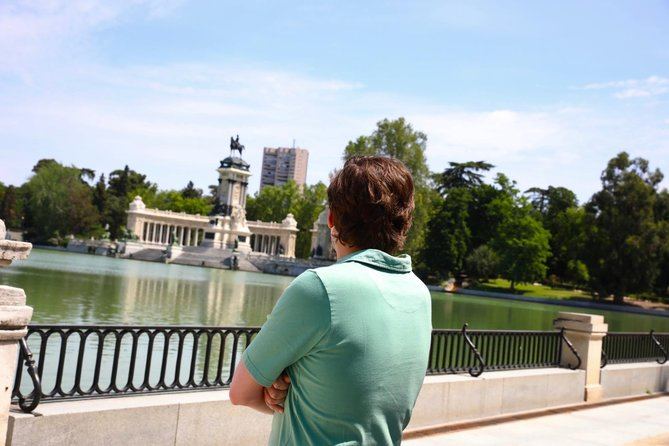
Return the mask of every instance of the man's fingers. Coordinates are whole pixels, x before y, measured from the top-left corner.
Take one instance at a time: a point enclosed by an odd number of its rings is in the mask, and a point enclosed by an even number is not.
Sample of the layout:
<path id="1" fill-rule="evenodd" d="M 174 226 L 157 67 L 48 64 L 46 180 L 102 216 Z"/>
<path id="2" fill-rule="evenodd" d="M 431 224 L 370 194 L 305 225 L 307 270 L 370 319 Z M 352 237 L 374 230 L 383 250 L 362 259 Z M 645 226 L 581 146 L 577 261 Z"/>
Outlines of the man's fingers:
<path id="1" fill-rule="evenodd" d="M 280 379 L 278 379 L 272 384 L 271 388 L 272 387 L 279 390 L 284 390 L 288 389 L 289 385 L 289 384 Z"/>
<path id="2" fill-rule="evenodd" d="M 285 383 L 290 384 L 291 382 L 290 376 L 287 374 L 285 374 L 281 376 L 281 377 Z"/>
<path id="3" fill-rule="evenodd" d="M 266 395 L 265 393 L 265 402 L 269 404 L 281 404 L 285 400 L 284 398 L 280 398 L 278 399 L 273 397 L 267 393 Z"/>
<path id="4" fill-rule="evenodd" d="M 271 397 L 278 400 L 279 399 L 285 399 L 287 392 L 286 390 L 279 390 L 272 387 L 268 388 L 267 389 L 268 394 L 269 393 Z"/>
<path id="5" fill-rule="evenodd" d="M 268 407 L 276 412 L 283 413 L 284 409 L 278 403 L 282 402 L 281 401 L 277 401 L 271 398 L 267 392 L 265 392 L 264 395 L 264 399 L 265 403 Z"/>
<path id="6" fill-rule="evenodd" d="M 282 413 L 284 412 L 284 408 L 282 406 L 278 405 L 268 404 L 266 403 L 267 406 L 272 410 L 278 413 Z"/>
<path id="7" fill-rule="evenodd" d="M 278 400 L 282 400 L 286 398 L 287 392 L 286 390 L 279 390 L 273 387 L 269 387 L 266 391 L 268 392 L 271 397 Z"/>

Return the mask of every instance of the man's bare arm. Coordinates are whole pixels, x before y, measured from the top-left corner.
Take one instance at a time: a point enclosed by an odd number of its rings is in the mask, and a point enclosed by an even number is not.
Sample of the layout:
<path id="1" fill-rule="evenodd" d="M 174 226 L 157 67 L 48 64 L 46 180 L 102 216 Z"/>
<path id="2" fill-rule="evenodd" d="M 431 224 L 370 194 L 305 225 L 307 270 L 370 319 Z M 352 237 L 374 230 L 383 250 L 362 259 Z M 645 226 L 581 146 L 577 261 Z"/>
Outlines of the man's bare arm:
<path id="1" fill-rule="evenodd" d="M 290 384 L 290 379 L 285 372 L 269 387 L 266 388 L 255 381 L 248 371 L 243 361 L 241 361 L 235 371 L 231 385 L 230 392 L 230 399 L 233 405 L 241 405 L 246 406 L 267 414 L 271 414 L 275 412 L 283 413 L 283 409 L 282 405 L 285 400 Z"/>
<path id="2" fill-rule="evenodd" d="M 240 361 L 235 370 L 229 393 L 231 403 L 234 405 L 241 405 L 249 407 L 266 414 L 273 414 L 274 412 L 265 402 L 264 391 L 264 387 L 255 381 L 245 366 L 244 361 Z"/>

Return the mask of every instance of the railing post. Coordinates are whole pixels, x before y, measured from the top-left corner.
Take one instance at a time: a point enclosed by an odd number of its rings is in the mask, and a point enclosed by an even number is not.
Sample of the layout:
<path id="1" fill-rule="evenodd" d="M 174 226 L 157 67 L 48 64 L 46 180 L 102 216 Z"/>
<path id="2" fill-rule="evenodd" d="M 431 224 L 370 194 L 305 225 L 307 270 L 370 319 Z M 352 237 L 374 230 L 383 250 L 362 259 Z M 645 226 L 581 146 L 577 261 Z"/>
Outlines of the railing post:
<path id="1" fill-rule="evenodd" d="M 32 308 L 25 305 L 26 297 L 23 289 L 6 286 L 0 286 L 0 445 L 5 445 L 7 441 L 7 430 L 11 397 L 13 389 L 16 370 L 19 342 L 27 333 L 27 325 L 32 316 Z M 13 260 L 26 259 L 33 245 L 28 243 L 6 240 L 6 234 L 4 222 L 0 219 L 0 267 L 9 266 Z"/>
<path id="2" fill-rule="evenodd" d="M 554 329 L 563 330 L 564 335 L 573 345 L 581 360 L 579 368 L 585 371 L 585 379 L 584 400 L 588 402 L 600 401 L 603 397 L 603 393 L 600 380 L 600 372 L 602 345 L 602 340 L 608 330 L 608 326 L 601 315 L 596 315 L 567 312 L 559 312 L 558 317 L 554 322 Z M 568 346 L 562 340 L 560 364 L 564 366 L 577 363 L 577 359 Z"/>

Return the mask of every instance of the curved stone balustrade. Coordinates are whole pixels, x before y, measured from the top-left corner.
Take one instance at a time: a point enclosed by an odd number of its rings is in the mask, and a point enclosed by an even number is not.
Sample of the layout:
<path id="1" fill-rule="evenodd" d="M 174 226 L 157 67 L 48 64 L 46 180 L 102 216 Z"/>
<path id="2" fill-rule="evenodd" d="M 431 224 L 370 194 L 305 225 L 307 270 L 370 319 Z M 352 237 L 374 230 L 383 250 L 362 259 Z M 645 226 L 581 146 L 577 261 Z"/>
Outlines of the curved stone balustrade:
<path id="1" fill-rule="evenodd" d="M 33 311 L 32 307 L 26 306 L 26 296 L 23 289 L 2 285 L 0 289 L 0 440 L 3 445 L 6 434 L 13 382 L 16 371 L 16 358 L 18 350 L 18 341 L 27 334 L 27 326 L 32 316 Z M 26 259 L 32 248 L 32 244 L 24 242 L 5 240 L 6 230 L 4 222 L 0 219 L 0 267 L 9 266 L 13 261 Z"/>

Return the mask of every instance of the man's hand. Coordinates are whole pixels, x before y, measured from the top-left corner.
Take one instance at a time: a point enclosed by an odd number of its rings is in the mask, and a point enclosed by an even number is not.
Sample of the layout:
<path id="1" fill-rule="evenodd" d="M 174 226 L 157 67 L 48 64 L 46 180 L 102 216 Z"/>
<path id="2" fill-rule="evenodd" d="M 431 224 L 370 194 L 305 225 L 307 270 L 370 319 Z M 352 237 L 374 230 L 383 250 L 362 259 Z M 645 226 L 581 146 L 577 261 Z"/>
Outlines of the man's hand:
<path id="1" fill-rule="evenodd" d="M 266 405 L 275 412 L 282 413 L 284 412 L 283 404 L 290 386 L 290 378 L 285 371 L 274 382 L 271 387 L 264 387 L 263 392 L 264 400 Z"/>

